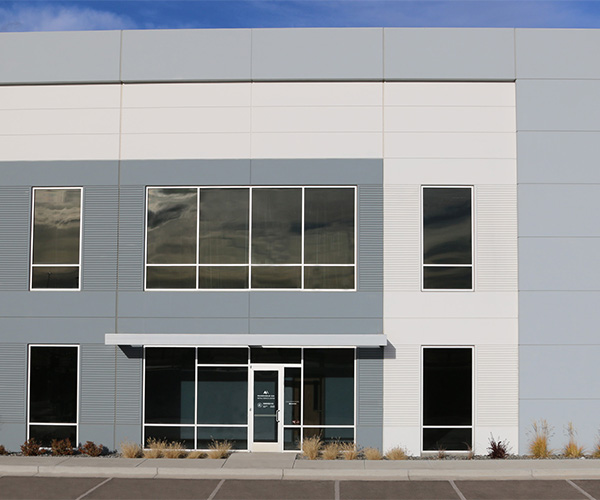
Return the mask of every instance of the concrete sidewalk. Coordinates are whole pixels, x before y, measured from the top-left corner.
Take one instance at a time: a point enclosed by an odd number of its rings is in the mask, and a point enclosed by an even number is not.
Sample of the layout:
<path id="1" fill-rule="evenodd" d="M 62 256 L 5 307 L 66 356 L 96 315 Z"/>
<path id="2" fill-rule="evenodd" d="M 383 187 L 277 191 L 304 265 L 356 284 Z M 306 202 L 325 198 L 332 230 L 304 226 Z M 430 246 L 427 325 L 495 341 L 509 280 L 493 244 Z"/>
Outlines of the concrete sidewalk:
<path id="1" fill-rule="evenodd" d="M 236 453 L 225 459 L 145 459 L 66 457 L 22 457 L 12 456 L 0 457 L 0 476 L 47 476 L 152 478 L 239 479 L 352 480 L 488 480 L 523 479 L 600 479 L 600 460 L 464 460 L 346 461 L 342 460 L 330 461 L 323 460 L 313 461 L 299 459 L 293 454 L 251 453 Z"/>

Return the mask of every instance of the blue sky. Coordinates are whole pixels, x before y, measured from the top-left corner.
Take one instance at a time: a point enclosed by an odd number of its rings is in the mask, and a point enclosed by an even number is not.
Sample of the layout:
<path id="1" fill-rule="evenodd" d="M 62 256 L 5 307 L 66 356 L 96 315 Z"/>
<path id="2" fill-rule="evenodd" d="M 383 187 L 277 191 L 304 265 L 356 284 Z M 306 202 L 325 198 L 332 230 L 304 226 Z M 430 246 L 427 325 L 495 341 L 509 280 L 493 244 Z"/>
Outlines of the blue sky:
<path id="1" fill-rule="evenodd" d="M 0 31 L 38 31 L 128 29 L 226 28 L 283 27 L 360 27 L 383 26 L 408 27 L 511 27 L 600 28 L 600 0 L 361 0 L 154 0 L 131 0 L 111 1 L 74 0 L 68 1 L 28 0 L 6 1 L 0 0 Z"/>

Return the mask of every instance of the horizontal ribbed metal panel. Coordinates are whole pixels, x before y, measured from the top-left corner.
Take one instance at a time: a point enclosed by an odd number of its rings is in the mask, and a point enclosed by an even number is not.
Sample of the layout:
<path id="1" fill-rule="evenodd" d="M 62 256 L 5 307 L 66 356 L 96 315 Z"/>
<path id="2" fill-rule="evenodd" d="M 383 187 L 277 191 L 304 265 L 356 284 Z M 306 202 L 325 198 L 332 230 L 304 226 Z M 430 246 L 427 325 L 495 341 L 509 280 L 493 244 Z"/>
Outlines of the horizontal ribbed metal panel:
<path id="1" fill-rule="evenodd" d="M 358 426 L 381 426 L 383 422 L 383 348 L 363 348 L 357 350 L 358 361 L 357 374 L 357 388 Z"/>
<path id="2" fill-rule="evenodd" d="M 383 287 L 383 188 L 379 185 L 360 185 L 358 194 L 359 218 L 358 238 L 359 244 L 359 269 L 358 290 L 363 291 L 382 291 Z"/>
<path id="3" fill-rule="evenodd" d="M 403 345 L 398 348 L 388 344 L 384 351 L 384 427 L 391 426 L 420 426 L 420 386 L 421 382 L 420 371 L 420 345 Z"/>
<path id="4" fill-rule="evenodd" d="M 481 185 L 476 188 L 475 214 L 476 226 L 476 252 L 475 256 L 476 290 L 481 291 L 518 291 L 518 263 L 517 190 L 515 185 Z"/>
<path id="5" fill-rule="evenodd" d="M 476 423 L 481 426 L 518 426 L 518 346 L 483 345 L 477 347 L 476 356 L 476 392 L 477 396 Z"/>
<path id="6" fill-rule="evenodd" d="M 145 207 L 143 186 L 122 186 L 120 192 L 119 226 L 118 269 L 118 285 L 120 290 L 135 291 L 141 291 L 143 287 L 144 243 L 144 213 Z"/>
<path id="7" fill-rule="evenodd" d="M 416 185 L 385 185 L 385 231 L 384 262 L 385 290 L 394 291 L 420 291 L 420 207 L 420 187 Z"/>
<path id="8" fill-rule="evenodd" d="M 83 276 L 82 289 L 88 291 L 110 291 L 116 289 L 116 255 L 117 233 L 118 191 L 117 186 L 91 186 L 84 189 L 84 206 L 83 215 L 84 219 L 83 256 Z"/>
<path id="9" fill-rule="evenodd" d="M 23 344 L 9 343 L 4 343 L 0 349 L 0 423 L 24 423 L 26 419 L 27 369 L 27 345 Z"/>
<path id="10" fill-rule="evenodd" d="M 115 347 L 98 344 L 82 344 L 80 350 L 81 360 L 80 373 L 81 395 L 80 422 L 86 424 L 96 423 L 101 424 L 114 424 L 115 384 Z"/>
<path id="11" fill-rule="evenodd" d="M 117 368 L 116 372 L 117 376 L 116 391 L 116 424 L 141 424 L 142 386 L 142 348 L 122 347 L 124 348 L 117 348 Z"/>
<path id="12" fill-rule="evenodd" d="M 28 290 L 29 284 L 29 245 L 31 192 L 31 188 L 23 186 L 14 186 L 12 187 L 0 187 L 0 290 L 6 290 L 19 291 Z"/>

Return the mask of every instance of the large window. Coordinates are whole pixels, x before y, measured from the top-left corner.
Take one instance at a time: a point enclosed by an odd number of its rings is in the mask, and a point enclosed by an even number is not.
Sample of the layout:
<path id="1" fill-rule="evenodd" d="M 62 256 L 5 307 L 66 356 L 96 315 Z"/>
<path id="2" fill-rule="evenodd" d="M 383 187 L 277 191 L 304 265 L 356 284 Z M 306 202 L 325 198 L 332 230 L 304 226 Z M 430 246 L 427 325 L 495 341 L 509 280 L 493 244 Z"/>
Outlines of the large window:
<path id="1" fill-rule="evenodd" d="M 146 289 L 279 289 L 288 290 L 309 289 L 346 290 L 355 288 L 355 207 L 356 189 L 352 187 L 283 187 L 163 188 L 157 187 L 147 189 Z"/>
<path id="2" fill-rule="evenodd" d="M 30 345 L 29 350 L 29 393 L 28 416 L 28 438 L 33 438 L 44 446 L 50 446 L 52 440 L 69 438 L 74 446 L 77 446 L 78 400 L 78 346 L 42 346 Z"/>
<path id="3" fill-rule="evenodd" d="M 449 451 L 466 451 L 472 447 L 472 409 L 473 391 L 472 384 L 473 352 L 472 348 L 446 348 L 428 347 L 423 349 L 423 451 L 435 451 L 442 449 Z"/>
<path id="4" fill-rule="evenodd" d="M 422 234 L 423 250 L 423 277 L 422 281 L 424 290 L 473 290 L 472 210 L 472 187 L 449 187 L 433 186 L 422 188 L 423 216 L 423 230 Z"/>
<path id="5" fill-rule="evenodd" d="M 82 190 L 78 188 L 33 188 L 33 208 L 31 274 L 31 289 L 80 289 L 80 253 L 81 231 L 81 206 Z"/>

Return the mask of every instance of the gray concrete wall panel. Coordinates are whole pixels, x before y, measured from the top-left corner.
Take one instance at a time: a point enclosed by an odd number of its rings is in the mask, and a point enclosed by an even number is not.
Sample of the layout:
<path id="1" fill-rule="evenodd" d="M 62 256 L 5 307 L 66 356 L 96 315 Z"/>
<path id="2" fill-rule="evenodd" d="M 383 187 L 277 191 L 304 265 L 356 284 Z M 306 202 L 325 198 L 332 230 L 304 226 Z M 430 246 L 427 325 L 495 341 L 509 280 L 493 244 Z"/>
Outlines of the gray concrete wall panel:
<path id="1" fill-rule="evenodd" d="M 24 422 L 26 418 L 27 370 L 27 345 L 23 343 L 3 343 L 0 352 L 0 402 L 0 433 L 6 423 L 15 423 Z"/>
<path id="2" fill-rule="evenodd" d="M 139 423 L 138 425 L 119 425 L 115 426 L 114 431 L 114 445 L 115 449 L 121 449 L 121 444 L 125 442 L 136 442 L 142 445 L 142 427 Z"/>
<path id="3" fill-rule="evenodd" d="M 51 317 L 60 318 L 69 317 L 73 318 L 80 317 L 114 317 L 115 292 L 109 292 L 47 291 L 49 290 L 30 292 L 0 292 L 0 317 L 11 317 L 16 318 Z"/>
<path id="4" fill-rule="evenodd" d="M 81 288 L 86 291 L 114 291 L 116 287 L 117 255 L 118 200 L 118 186 L 91 186 L 85 188 L 83 196 L 83 251 Z"/>
<path id="5" fill-rule="evenodd" d="M 573 344 L 584 345 L 599 344 L 598 325 L 600 323 L 600 292 L 563 291 L 559 292 L 549 291 L 531 292 L 521 291 L 519 297 L 519 319 L 520 345 L 566 345 Z"/>
<path id="6" fill-rule="evenodd" d="M 80 348 L 80 423 L 85 424 L 114 424 L 115 412 L 115 366 L 116 358 L 115 347 L 101 344 L 82 344 Z M 80 436 L 92 440 L 80 432 Z"/>
<path id="7" fill-rule="evenodd" d="M 137 433 L 141 433 L 142 413 L 142 349 L 134 347 L 118 347 L 116 353 L 116 394 L 115 396 L 116 402 L 115 425 L 138 425 Z M 114 442 L 118 443 L 118 433 L 116 428 L 114 433 L 117 437 Z"/>
<path id="8" fill-rule="evenodd" d="M 384 77 L 388 80 L 475 80 L 479 81 L 494 80 L 515 80 L 514 57 L 514 29 L 506 29 L 422 28 L 384 28 Z"/>
<path id="9" fill-rule="evenodd" d="M 330 185 L 337 185 L 383 184 L 383 160 L 376 159 L 256 159 L 251 161 L 251 184 L 256 185 L 313 185 L 317 184 Z"/>
<path id="10" fill-rule="evenodd" d="M 75 32 L 0 33 L 0 83 L 71 83 L 94 82 L 119 82 L 120 43 L 121 31 L 82 31 Z"/>
<path id="11" fill-rule="evenodd" d="M 301 318 L 272 319 L 260 318 L 251 318 L 249 324 L 249 333 L 254 334 L 338 334 L 342 335 L 347 334 L 379 334 L 383 333 L 383 323 L 382 319 L 357 318 L 352 319 L 342 318 L 311 318 L 307 319 Z"/>
<path id="12" fill-rule="evenodd" d="M 359 448 L 365 448 L 370 447 L 378 449 L 383 452 L 383 433 L 382 428 L 373 427 L 367 426 L 361 426 L 359 424 L 356 428 L 356 441 Z"/>
<path id="13" fill-rule="evenodd" d="M 104 335 L 114 330 L 114 319 L 110 318 L 84 317 L 79 318 L 71 317 L 0 317 L 0 329 L 3 339 L 9 342 L 38 343 L 45 344 L 50 343 L 55 344 L 104 343 Z"/>
<path id="14" fill-rule="evenodd" d="M 223 80 L 231 81 L 242 80 L 249 80 L 251 76 L 251 31 L 246 29 L 232 30 L 210 29 L 212 30 L 133 30 L 123 31 L 122 63 L 121 75 L 124 82 Z"/>
<path id="15" fill-rule="evenodd" d="M 24 186 L 0 187 L 0 291 L 20 291 L 29 289 L 29 260 L 30 238 L 31 202 L 31 188 Z M 4 304 L 0 302 L 0 309 Z M 4 171 L 2 177 L 4 183 Z"/>
<path id="16" fill-rule="evenodd" d="M 357 350 L 357 425 L 362 426 L 371 426 L 381 429 L 383 425 L 383 348 L 362 348 Z"/>
<path id="17" fill-rule="evenodd" d="M 90 186 L 115 185 L 118 181 L 118 162 L 110 160 L 103 161 L 87 160 L 80 161 L 34 161 L 0 162 L 0 169 L 3 186 L 26 186 L 47 187 Z"/>
<path id="18" fill-rule="evenodd" d="M 600 65 L 598 65 L 598 54 L 600 50 L 600 34 L 599 30 L 583 29 L 576 30 L 570 29 L 515 29 L 516 49 L 516 78 L 547 79 L 600 79 Z"/>
<path id="19" fill-rule="evenodd" d="M 315 80 L 381 80 L 383 76 L 383 46 L 382 42 L 383 30 L 379 28 L 305 28 L 301 29 L 252 29 L 252 79 L 261 81 L 278 80 L 296 80 L 300 81 Z"/>
<path id="20" fill-rule="evenodd" d="M 579 291 L 600 290 L 600 267 L 594 265 L 600 252 L 600 238 L 525 238 L 521 237 L 519 243 L 519 290 Z"/>
<path id="21" fill-rule="evenodd" d="M 146 186 L 191 185 L 207 186 L 214 185 L 248 185 L 250 181 L 250 160 L 220 160 L 216 159 L 204 160 L 130 160 L 121 162 L 121 185 L 142 185 Z"/>
<path id="22" fill-rule="evenodd" d="M 600 131 L 600 80 L 518 80 L 516 84 L 516 101 L 517 131 L 530 131 Z"/>
<path id="23" fill-rule="evenodd" d="M 517 134 L 518 162 L 518 180 L 519 184 L 528 183 L 562 183 L 566 184 L 581 183 L 600 183 L 600 170 L 597 159 L 600 158 L 600 132 L 556 132 L 552 131 L 536 132 L 528 132 L 522 131 Z"/>
<path id="24" fill-rule="evenodd" d="M 359 214 L 358 227 L 358 282 L 357 287 L 359 291 L 383 291 L 383 187 L 379 185 L 360 185 L 358 195 Z M 383 303 L 380 310 L 383 317 Z"/>
<path id="25" fill-rule="evenodd" d="M 586 237 L 592 236 L 600 237 L 600 225 L 596 216 L 600 211 L 600 184 L 575 184 L 565 185 L 537 184 L 535 185 L 521 185 L 518 189 L 519 202 L 518 209 L 519 232 L 522 237 L 532 236 L 573 237 L 581 236 Z"/>
<path id="26" fill-rule="evenodd" d="M 116 449 L 118 444 L 114 442 L 115 426 L 106 424 L 94 424 L 80 423 L 79 428 L 79 438 L 82 444 L 89 440 L 94 442 L 95 444 L 104 446 L 111 451 Z"/>
<path id="27" fill-rule="evenodd" d="M 145 190 L 143 186 L 122 186 L 120 190 L 119 219 L 118 275 L 118 290 L 133 291 L 143 291 L 144 239 L 145 209 Z"/>
<path id="28" fill-rule="evenodd" d="M 2 443 L 8 451 L 15 452 L 20 452 L 20 447 L 26 440 L 26 425 L 24 421 L 21 423 L 0 423 L 0 443 Z"/>
<path id="29" fill-rule="evenodd" d="M 215 334 L 215 345 L 218 345 L 218 334 L 243 334 L 248 333 L 248 319 L 216 318 L 205 318 L 201 317 L 193 318 L 182 318 L 146 317 L 136 318 L 120 317 L 118 324 L 118 333 L 170 333 L 193 334 Z"/>

